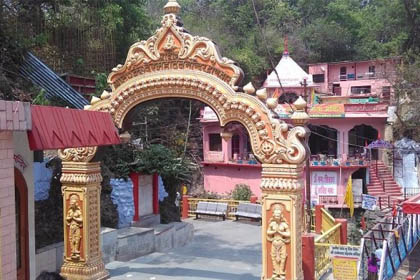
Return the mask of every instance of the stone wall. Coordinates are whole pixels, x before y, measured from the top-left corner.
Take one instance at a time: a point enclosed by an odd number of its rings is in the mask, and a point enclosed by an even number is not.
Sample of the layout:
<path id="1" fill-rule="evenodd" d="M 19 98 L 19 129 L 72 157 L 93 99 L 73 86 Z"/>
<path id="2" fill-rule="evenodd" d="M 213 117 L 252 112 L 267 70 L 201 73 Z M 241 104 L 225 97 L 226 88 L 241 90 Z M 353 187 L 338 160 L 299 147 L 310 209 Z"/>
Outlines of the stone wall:
<path id="1" fill-rule="evenodd" d="M 192 241 L 194 228 L 192 224 L 184 222 L 179 222 L 166 225 L 160 225 L 154 228 L 138 228 L 134 227 L 119 229 L 101 228 L 101 245 L 104 264 L 115 261 L 127 261 L 155 252 L 164 252 L 174 248 L 182 247 Z M 64 244 L 61 242 L 37 250 L 36 259 L 36 273 L 37 277 L 43 271 L 59 271 L 63 262 Z"/>
<path id="2" fill-rule="evenodd" d="M 43 161 L 45 162 L 34 162 L 33 165 L 34 187 L 35 185 L 35 201 L 45 200 L 48 199 L 49 195 L 50 186 L 51 180 L 53 173 L 51 169 L 46 167 L 46 165 L 48 161 Z"/>
<path id="3" fill-rule="evenodd" d="M 133 182 L 129 179 L 126 180 L 122 179 L 111 179 L 110 184 L 112 188 L 111 198 L 114 204 L 117 205 L 117 209 L 119 217 L 118 222 L 118 227 L 121 228 L 129 227 L 133 220 L 135 209 L 134 211 L 133 188 Z"/>

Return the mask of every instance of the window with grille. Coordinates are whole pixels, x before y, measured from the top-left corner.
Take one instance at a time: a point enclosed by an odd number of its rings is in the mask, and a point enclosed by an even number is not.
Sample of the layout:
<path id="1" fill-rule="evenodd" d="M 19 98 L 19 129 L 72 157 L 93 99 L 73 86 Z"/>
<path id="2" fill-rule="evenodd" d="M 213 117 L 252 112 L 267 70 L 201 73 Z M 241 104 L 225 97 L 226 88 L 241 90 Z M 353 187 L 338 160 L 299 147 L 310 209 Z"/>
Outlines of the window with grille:
<path id="1" fill-rule="evenodd" d="M 313 82 L 316 83 L 323 83 L 325 80 L 325 75 L 323 74 L 314 74 L 313 77 Z"/>
<path id="2" fill-rule="evenodd" d="M 237 154 L 239 155 L 240 153 L 240 136 L 236 134 L 234 136 L 233 134 L 232 141 L 232 155 Z"/>
<path id="3" fill-rule="evenodd" d="M 222 140 L 220 134 L 209 134 L 209 146 L 210 151 L 222 151 Z"/>

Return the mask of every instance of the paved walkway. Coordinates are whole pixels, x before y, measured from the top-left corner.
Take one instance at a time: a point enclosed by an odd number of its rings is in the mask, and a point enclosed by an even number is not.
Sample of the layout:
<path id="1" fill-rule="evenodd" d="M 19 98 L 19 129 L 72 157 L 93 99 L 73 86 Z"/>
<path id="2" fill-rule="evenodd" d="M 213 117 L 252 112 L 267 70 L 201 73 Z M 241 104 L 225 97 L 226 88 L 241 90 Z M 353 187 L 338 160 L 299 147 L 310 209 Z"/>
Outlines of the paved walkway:
<path id="1" fill-rule="evenodd" d="M 261 227 L 254 223 L 227 221 L 201 220 L 187 220 L 195 226 L 194 240 L 187 246 L 162 253 L 155 253 L 127 262 L 113 262 L 106 265 L 111 275 L 111 279 L 160 280 L 194 280 L 258 280 L 261 276 Z"/>

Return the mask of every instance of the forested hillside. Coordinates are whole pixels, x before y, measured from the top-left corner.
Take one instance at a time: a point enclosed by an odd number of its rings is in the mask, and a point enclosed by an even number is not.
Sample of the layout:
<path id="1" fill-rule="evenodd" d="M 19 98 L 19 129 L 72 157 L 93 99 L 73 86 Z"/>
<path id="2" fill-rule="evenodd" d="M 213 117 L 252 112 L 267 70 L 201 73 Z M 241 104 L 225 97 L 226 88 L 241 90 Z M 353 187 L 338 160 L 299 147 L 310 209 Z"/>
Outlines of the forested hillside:
<path id="1" fill-rule="evenodd" d="M 286 35 L 289 39 L 289 48 L 293 58 L 303 65 L 314 62 L 320 62 L 365 59 L 402 55 L 408 51 L 418 53 L 420 46 L 420 2 L 416 0 L 283 0 L 254 0 L 255 8 L 260 20 L 261 28 L 257 23 L 252 0 L 179 0 L 182 7 L 181 16 L 187 29 L 194 34 L 199 34 L 210 38 L 218 44 L 223 54 L 233 59 L 239 63 L 246 73 L 248 78 L 258 83 L 262 81 L 267 71 L 272 68 L 265 46 L 266 43 L 274 63 L 278 61 L 283 50 L 283 40 Z M 159 20 L 165 0 L 149 0 L 147 8 L 153 20 Z M 266 39 L 261 35 L 261 29 L 264 33 Z"/>
<path id="2" fill-rule="evenodd" d="M 181 15 L 186 29 L 195 34 L 208 37 L 218 44 L 223 55 L 237 61 L 247 74 L 245 82 L 252 81 L 258 87 L 279 59 L 284 48 L 284 37 L 288 35 L 290 52 L 295 60 L 303 66 L 311 62 L 368 59 L 393 56 L 402 56 L 405 67 L 401 72 L 399 82 L 405 81 L 405 85 L 396 85 L 404 100 L 416 100 L 417 96 L 418 68 L 420 48 L 420 0 L 178 0 L 182 7 Z M 108 73 L 117 63 L 123 63 L 131 43 L 148 38 L 159 25 L 166 0 L 0 0 L 0 98 L 29 100 L 38 93 L 28 85 L 17 72 L 25 49 L 32 51 L 59 73 L 70 72 L 83 75 L 95 76 L 99 73 Z"/>

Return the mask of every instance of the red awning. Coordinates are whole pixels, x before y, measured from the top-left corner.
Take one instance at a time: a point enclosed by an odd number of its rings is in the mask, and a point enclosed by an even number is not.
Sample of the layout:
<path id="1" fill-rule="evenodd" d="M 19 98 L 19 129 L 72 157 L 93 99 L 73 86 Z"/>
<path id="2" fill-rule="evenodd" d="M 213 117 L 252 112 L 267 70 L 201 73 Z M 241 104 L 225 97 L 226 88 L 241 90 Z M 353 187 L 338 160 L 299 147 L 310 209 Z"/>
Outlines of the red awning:
<path id="1" fill-rule="evenodd" d="M 100 146 L 118 144 L 120 143 L 118 132 L 111 118 L 110 114 L 104 112 L 86 111 L 75 109 L 68 109 L 60 107 L 46 106 L 36 106 L 31 106 L 32 124 L 32 130 L 28 132 L 29 145 L 31 150 L 41 150 L 58 149 L 78 147 Z"/>
<path id="2" fill-rule="evenodd" d="M 420 194 L 419 194 L 402 203 L 402 207 L 404 215 L 405 214 L 420 214 Z"/>

